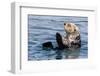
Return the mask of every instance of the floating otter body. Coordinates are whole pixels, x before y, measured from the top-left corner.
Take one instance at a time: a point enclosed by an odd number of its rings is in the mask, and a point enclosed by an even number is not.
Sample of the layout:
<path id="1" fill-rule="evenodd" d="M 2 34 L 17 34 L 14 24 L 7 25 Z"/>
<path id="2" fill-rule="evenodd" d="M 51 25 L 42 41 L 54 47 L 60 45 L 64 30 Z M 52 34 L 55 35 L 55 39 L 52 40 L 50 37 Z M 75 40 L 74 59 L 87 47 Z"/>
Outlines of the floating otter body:
<path id="1" fill-rule="evenodd" d="M 75 37 L 73 36 L 72 38 L 72 35 L 69 35 L 63 38 L 62 37 L 60 34 L 61 33 L 56 33 L 56 40 L 59 48 L 62 49 L 67 48 L 71 50 L 73 50 L 81 47 L 81 44 L 80 35 Z"/>
<path id="2" fill-rule="evenodd" d="M 67 48 L 71 50 L 73 50 L 81 47 L 80 31 L 79 31 L 79 28 L 75 24 L 72 23 L 64 23 L 65 36 L 63 37 L 63 36 L 61 36 L 61 34 L 57 32 L 56 34 L 56 41 L 58 45 L 58 47 L 56 47 L 57 49 L 64 49 Z M 43 43 L 43 45 L 47 43 Z M 51 45 L 51 43 L 50 44 Z M 48 43 L 48 42 L 47 42 Z M 46 46 L 47 46 L 47 45 Z"/>
<path id="3" fill-rule="evenodd" d="M 61 47 L 64 46 L 64 48 L 69 48 L 69 49 L 76 49 L 76 48 L 80 48 L 81 45 L 80 32 L 78 27 L 75 24 L 72 23 L 64 23 L 65 36 L 63 37 L 60 34 L 60 33 L 58 33 L 56 34 L 56 39 L 59 47 Z M 58 37 L 58 36 L 60 36 Z M 58 37 L 58 38 L 57 37 Z M 60 37 L 60 38 L 59 38 Z M 60 46 L 59 45 L 60 45 Z"/>

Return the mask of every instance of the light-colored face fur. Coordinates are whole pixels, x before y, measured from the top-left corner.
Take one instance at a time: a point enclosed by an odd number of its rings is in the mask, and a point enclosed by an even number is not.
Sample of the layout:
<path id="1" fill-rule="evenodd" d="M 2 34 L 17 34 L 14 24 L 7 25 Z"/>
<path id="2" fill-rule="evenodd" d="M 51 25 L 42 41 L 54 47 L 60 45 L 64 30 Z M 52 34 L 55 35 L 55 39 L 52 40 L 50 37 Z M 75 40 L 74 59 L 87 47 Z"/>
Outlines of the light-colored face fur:
<path id="1" fill-rule="evenodd" d="M 64 30 L 68 33 L 73 33 L 77 31 L 78 32 L 79 32 L 79 28 L 73 23 L 64 23 Z"/>

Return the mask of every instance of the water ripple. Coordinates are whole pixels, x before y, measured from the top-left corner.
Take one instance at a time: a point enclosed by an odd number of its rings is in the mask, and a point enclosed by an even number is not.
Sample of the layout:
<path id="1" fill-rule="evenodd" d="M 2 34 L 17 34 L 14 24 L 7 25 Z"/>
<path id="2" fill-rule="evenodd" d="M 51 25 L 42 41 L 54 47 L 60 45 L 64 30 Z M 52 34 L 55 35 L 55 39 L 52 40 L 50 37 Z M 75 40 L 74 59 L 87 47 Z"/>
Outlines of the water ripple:
<path id="1" fill-rule="evenodd" d="M 88 56 L 88 32 L 87 34 L 88 30 L 88 19 L 87 17 L 83 17 L 69 16 L 43 16 L 33 15 L 29 15 L 28 18 L 28 60 L 45 60 L 60 59 L 68 59 L 83 58 L 87 58 Z M 51 41 L 54 47 L 57 47 L 56 39 L 55 36 L 56 32 L 60 32 L 63 37 L 64 31 L 64 22 L 72 22 L 76 24 L 80 29 L 81 37 L 81 48 L 78 50 L 72 51 L 66 50 L 62 50 L 60 51 L 59 49 L 59 51 L 51 49 L 47 50 L 43 50 L 42 47 L 42 43 L 46 42 L 47 41 Z"/>

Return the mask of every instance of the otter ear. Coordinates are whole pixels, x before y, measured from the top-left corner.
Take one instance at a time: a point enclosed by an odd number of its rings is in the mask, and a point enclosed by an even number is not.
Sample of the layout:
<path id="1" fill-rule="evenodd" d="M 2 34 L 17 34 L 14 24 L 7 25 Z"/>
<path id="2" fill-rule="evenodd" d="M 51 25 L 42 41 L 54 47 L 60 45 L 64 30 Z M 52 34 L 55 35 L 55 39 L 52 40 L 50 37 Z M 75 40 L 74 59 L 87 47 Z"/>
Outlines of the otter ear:
<path id="1" fill-rule="evenodd" d="M 74 31 L 77 31 L 77 29 L 75 25 L 74 27 Z"/>
<path id="2" fill-rule="evenodd" d="M 75 26 L 74 29 L 74 31 L 78 31 L 79 33 L 79 28 Z"/>
<path id="3" fill-rule="evenodd" d="M 73 30 L 76 31 L 76 29 Z"/>

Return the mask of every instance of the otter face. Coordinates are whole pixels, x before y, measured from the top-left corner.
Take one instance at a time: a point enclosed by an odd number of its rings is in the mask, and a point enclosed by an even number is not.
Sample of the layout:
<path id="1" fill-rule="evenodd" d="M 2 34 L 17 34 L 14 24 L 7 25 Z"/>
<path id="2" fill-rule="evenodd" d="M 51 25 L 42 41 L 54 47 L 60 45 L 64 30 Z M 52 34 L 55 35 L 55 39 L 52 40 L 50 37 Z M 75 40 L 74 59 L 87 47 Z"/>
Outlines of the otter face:
<path id="1" fill-rule="evenodd" d="M 76 30 L 77 26 L 75 24 L 71 23 L 64 23 L 64 30 L 69 33 L 72 33 L 76 31 L 77 29 Z"/>

